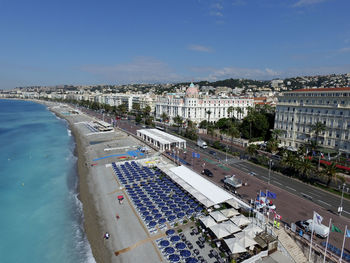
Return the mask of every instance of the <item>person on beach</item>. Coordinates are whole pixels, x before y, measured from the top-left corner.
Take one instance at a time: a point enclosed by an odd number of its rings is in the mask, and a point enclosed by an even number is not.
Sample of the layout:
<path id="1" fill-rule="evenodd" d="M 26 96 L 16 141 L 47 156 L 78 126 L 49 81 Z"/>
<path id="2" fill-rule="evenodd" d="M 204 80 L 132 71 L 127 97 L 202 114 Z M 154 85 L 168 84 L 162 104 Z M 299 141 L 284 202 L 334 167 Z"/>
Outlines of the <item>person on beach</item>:
<path id="1" fill-rule="evenodd" d="M 108 232 L 106 232 L 104 236 L 104 239 L 108 240 L 110 236 Z"/>
<path id="2" fill-rule="evenodd" d="M 118 221 L 120 217 L 118 213 L 116 214 L 116 218 Z"/>

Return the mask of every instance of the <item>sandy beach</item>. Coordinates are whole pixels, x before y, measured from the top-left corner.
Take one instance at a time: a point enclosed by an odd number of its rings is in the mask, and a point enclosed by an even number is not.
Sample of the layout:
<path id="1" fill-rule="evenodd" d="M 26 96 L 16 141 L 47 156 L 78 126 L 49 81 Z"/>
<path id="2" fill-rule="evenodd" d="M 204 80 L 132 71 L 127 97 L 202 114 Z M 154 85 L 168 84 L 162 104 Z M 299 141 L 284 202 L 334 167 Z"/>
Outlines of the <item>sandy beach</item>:
<path id="1" fill-rule="evenodd" d="M 152 237 L 140 219 L 130 201 L 116 179 L 113 170 L 109 167 L 112 162 L 119 161 L 116 157 L 107 157 L 113 155 L 117 155 L 133 149 L 142 144 L 141 142 L 124 132 L 117 130 L 112 132 L 100 133 L 90 133 L 86 126 L 86 122 L 91 122 L 93 118 L 85 114 L 63 114 L 69 108 L 65 108 L 60 107 L 55 104 L 45 102 L 49 109 L 58 116 L 68 121 L 71 130 L 76 142 L 76 154 L 78 158 L 78 162 L 77 166 L 79 179 L 79 197 L 83 204 L 84 218 L 84 228 L 91 246 L 93 254 L 97 263 L 104 262 L 162 262 L 163 258 L 158 249 L 153 242 L 156 237 Z M 122 204 L 118 204 L 117 195 L 123 195 L 126 199 Z M 111 238 L 106 241 L 103 237 L 105 232 L 110 233 Z M 117 221 L 116 217 L 117 213 L 120 217 Z M 93 161 L 100 158 L 102 160 Z"/>

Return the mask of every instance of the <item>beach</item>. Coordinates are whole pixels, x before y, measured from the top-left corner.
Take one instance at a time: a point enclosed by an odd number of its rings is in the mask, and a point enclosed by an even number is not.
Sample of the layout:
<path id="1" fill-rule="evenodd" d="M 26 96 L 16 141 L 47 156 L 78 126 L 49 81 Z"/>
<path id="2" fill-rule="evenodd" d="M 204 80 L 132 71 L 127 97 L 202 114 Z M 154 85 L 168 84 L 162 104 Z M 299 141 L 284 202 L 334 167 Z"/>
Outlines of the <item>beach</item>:
<path id="1" fill-rule="evenodd" d="M 39 103 L 43 103 L 48 106 L 49 110 L 61 118 L 67 120 L 76 142 L 76 147 L 75 152 L 78 158 L 77 165 L 79 181 L 79 198 L 83 204 L 84 218 L 84 227 L 96 262 L 159 262 L 163 261 L 162 257 L 153 242 L 154 238 L 149 233 L 137 215 L 137 213 L 131 204 L 126 199 L 122 204 L 118 203 L 117 195 L 123 195 L 127 199 L 126 193 L 121 188 L 116 179 L 112 168 L 108 166 L 114 161 L 118 161 L 118 157 L 109 157 L 107 156 L 122 155 L 126 152 L 126 148 L 130 150 L 134 149 L 139 145 L 143 145 L 139 141 L 126 133 L 118 130 L 104 133 L 91 133 L 86 127 L 86 123 L 93 121 L 93 118 L 83 113 L 77 114 L 66 114 L 71 108 L 59 106 L 55 103 L 50 103 L 39 101 Z M 103 238 L 106 231 L 112 236 L 107 241 Z M 117 220 L 116 215 L 118 214 L 120 218 Z"/>

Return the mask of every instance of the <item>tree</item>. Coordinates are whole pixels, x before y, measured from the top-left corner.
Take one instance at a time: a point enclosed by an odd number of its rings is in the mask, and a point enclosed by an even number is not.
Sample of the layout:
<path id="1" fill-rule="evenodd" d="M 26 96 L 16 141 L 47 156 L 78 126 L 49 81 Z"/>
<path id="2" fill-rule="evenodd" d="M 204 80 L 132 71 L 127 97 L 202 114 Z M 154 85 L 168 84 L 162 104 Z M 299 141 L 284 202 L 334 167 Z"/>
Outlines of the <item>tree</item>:
<path id="1" fill-rule="evenodd" d="M 211 136 L 213 139 L 215 132 L 214 127 L 209 125 L 207 129 L 207 134 Z"/>
<path id="2" fill-rule="evenodd" d="M 161 115 L 162 122 L 168 121 L 169 119 L 169 117 L 164 111 Z"/>
<path id="3" fill-rule="evenodd" d="M 233 122 L 228 130 L 228 135 L 232 136 L 231 137 L 231 141 L 232 143 L 231 147 L 231 151 L 233 151 L 232 146 L 233 148 L 233 138 L 236 138 L 240 136 L 240 133 L 236 126 L 235 124 L 234 126 Z"/>
<path id="4" fill-rule="evenodd" d="M 230 118 L 233 117 L 231 115 L 234 111 L 234 107 L 233 106 L 229 106 L 231 107 L 228 107 L 227 112 Z"/>
<path id="5" fill-rule="evenodd" d="M 210 116 L 212 112 L 209 110 L 207 110 L 206 113 L 208 116 L 207 128 L 207 132 L 208 134 L 208 130 L 210 121 Z"/>
<path id="6" fill-rule="evenodd" d="M 327 129 L 326 125 L 324 123 L 320 122 L 316 122 L 315 124 L 311 125 L 311 131 L 315 133 L 315 135 L 316 147 L 318 144 L 318 140 L 319 134 Z"/>
<path id="7" fill-rule="evenodd" d="M 337 177 L 337 169 L 336 164 L 334 161 L 331 165 L 327 165 L 322 171 L 322 174 L 326 176 L 328 178 L 327 181 L 327 186 L 329 186 L 332 180 L 336 181 Z"/>
<path id="8" fill-rule="evenodd" d="M 132 108 L 136 113 L 140 113 L 141 110 L 140 105 L 139 103 L 133 103 Z"/>
<path id="9" fill-rule="evenodd" d="M 180 125 L 184 124 L 183 123 L 183 118 L 178 115 L 174 117 L 173 118 L 174 123 L 178 125 L 178 133 L 180 133 Z"/>
<path id="10" fill-rule="evenodd" d="M 200 122 L 199 127 L 201 129 L 206 129 L 208 125 L 208 124 L 207 120 L 204 120 Z"/>
<path id="11" fill-rule="evenodd" d="M 255 156 L 257 152 L 258 148 L 258 146 L 254 144 L 250 144 L 247 148 L 247 151 L 250 156 Z"/>
<path id="12" fill-rule="evenodd" d="M 297 162 L 296 167 L 297 171 L 299 172 L 302 177 L 302 178 L 307 180 L 311 174 L 314 170 L 314 166 L 311 161 L 310 159 L 306 158 L 302 158 Z"/>

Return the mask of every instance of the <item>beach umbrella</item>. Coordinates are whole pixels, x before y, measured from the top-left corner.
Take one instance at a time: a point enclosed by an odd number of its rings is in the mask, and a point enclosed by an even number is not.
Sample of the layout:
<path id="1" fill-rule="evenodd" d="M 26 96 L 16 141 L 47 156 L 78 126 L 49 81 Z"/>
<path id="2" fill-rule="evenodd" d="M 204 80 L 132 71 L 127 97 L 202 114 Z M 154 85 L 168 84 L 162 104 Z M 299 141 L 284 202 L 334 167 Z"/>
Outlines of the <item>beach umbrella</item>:
<path id="1" fill-rule="evenodd" d="M 180 260 L 180 256 L 176 254 L 172 254 L 169 256 L 169 260 L 172 262 L 178 262 Z"/>
<path id="2" fill-rule="evenodd" d="M 161 246 L 166 247 L 170 245 L 170 242 L 167 240 L 162 240 L 160 243 Z"/>
<path id="3" fill-rule="evenodd" d="M 175 235 L 171 237 L 170 240 L 172 242 L 178 242 L 180 239 L 181 238 L 177 235 Z"/>
<path id="4" fill-rule="evenodd" d="M 221 238 L 225 237 L 231 234 L 224 226 L 221 225 L 223 224 L 218 224 L 211 226 L 210 229 L 215 235 L 216 237 L 220 239 Z"/>
<path id="5" fill-rule="evenodd" d="M 146 216 L 145 219 L 145 221 L 150 221 L 154 218 L 151 216 Z"/>
<path id="6" fill-rule="evenodd" d="M 163 250 L 168 254 L 173 254 L 175 251 L 175 249 L 171 247 L 167 247 Z"/>
<path id="7" fill-rule="evenodd" d="M 185 243 L 181 242 L 179 243 L 177 243 L 175 247 L 177 248 L 175 249 L 185 249 L 186 247 Z"/>
<path id="8" fill-rule="evenodd" d="M 175 208 L 173 211 L 176 213 L 181 211 L 181 209 L 179 208 Z"/>
<path id="9" fill-rule="evenodd" d="M 177 214 L 177 217 L 180 218 L 184 217 L 186 215 L 182 212 L 181 212 Z"/>
<path id="10" fill-rule="evenodd" d="M 190 215 L 194 213 L 194 210 L 190 209 L 185 212 L 187 213 L 185 214 Z"/>
<path id="11" fill-rule="evenodd" d="M 217 224 L 213 218 L 209 216 L 207 216 L 203 217 L 205 216 L 199 218 L 199 220 L 205 225 L 203 226 L 210 227 Z"/>
<path id="12" fill-rule="evenodd" d="M 190 258 L 187 258 L 185 262 L 188 263 L 196 263 L 199 261 L 197 259 L 193 257 L 188 257 Z"/>
<path id="13" fill-rule="evenodd" d="M 174 235 L 175 234 L 175 230 L 171 229 L 170 229 L 166 231 L 166 235 L 169 236 Z"/>
<path id="14" fill-rule="evenodd" d="M 213 211 L 215 212 L 211 212 L 209 215 L 214 219 L 215 219 L 216 222 L 219 222 L 227 220 L 228 218 L 225 216 L 219 211 Z"/>
<path id="15" fill-rule="evenodd" d="M 148 216 L 150 213 L 147 211 L 146 211 L 141 214 L 144 216 Z"/>
<path id="16" fill-rule="evenodd" d="M 140 207 L 140 211 L 143 212 L 147 210 L 147 208 L 145 207 Z"/>
<path id="17" fill-rule="evenodd" d="M 168 210 L 170 209 L 166 206 L 165 206 L 161 208 L 161 212 L 162 210 L 163 212 Z"/>
<path id="18" fill-rule="evenodd" d="M 231 208 L 227 209 L 221 210 L 221 213 L 227 217 L 229 218 L 235 216 L 239 215 L 240 214 L 237 210 L 233 208 Z"/>
<path id="19" fill-rule="evenodd" d="M 168 216 L 172 214 L 172 211 L 166 211 L 165 214 L 165 216 Z"/>
<path id="20" fill-rule="evenodd" d="M 224 241 L 228 247 L 232 254 L 242 253 L 247 251 L 243 245 L 241 244 L 240 243 L 238 238 L 231 238 L 229 239 L 224 239 Z"/>
<path id="21" fill-rule="evenodd" d="M 155 209 L 154 210 L 153 208 L 152 213 L 155 214 L 159 213 L 159 210 Z"/>
<path id="22" fill-rule="evenodd" d="M 159 222 L 157 223 L 162 224 L 166 222 L 166 219 L 162 218 L 157 221 Z"/>
<path id="23" fill-rule="evenodd" d="M 155 227 L 156 226 L 156 222 L 152 221 L 149 223 L 149 227 Z"/>
<path id="24" fill-rule="evenodd" d="M 191 256 L 191 252 L 188 250 L 181 250 L 180 253 L 181 256 L 187 258 Z"/>
<path id="25" fill-rule="evenodd" d="M 174 221 L 176 218 L 176 216 L 172 215 L 168 217 L 168 221 Z"/>
<path id="26" fill-rule="evenodd" d="M 158 213 L 159 214 L 155 214 L 154 217 L 155 218 L 157 219 L 162 217 L 162 214 Z"/>
<path id="27" fill-rule="evenodd" d="M 181 206 L 182 210 L 188 210 L 190 207 L 188 205 L 185 205 Z"/>
<path id="28" fill-rule="evenodd" d="M 242 226 L 250 224 L 250 220 L 243 215 L 239 215 L 239 216 L 234 217 L 230 219 L 230 220 L 238 226 Z"/>

